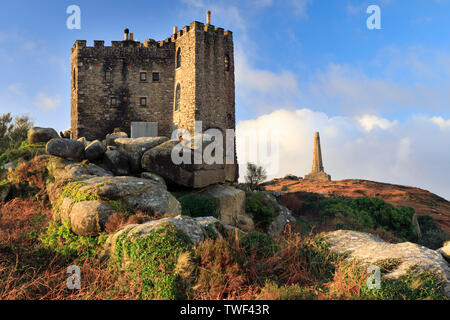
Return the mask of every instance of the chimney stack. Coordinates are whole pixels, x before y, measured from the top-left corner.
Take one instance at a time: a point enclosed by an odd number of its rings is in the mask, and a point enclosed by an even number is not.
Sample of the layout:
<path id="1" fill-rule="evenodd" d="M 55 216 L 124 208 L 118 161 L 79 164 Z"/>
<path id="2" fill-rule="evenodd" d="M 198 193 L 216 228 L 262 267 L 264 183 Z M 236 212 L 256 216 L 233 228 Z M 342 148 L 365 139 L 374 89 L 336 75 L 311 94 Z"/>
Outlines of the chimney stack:
<path id="1" fill-rule="evenodd" d="M 173 34 L 177 34 L 178 30 L 178 28 L 179 27 L 175 26 L 173 28 Z"/>
<path id="2" fill-rule="evenodd" d="M 127 28 L 125 29 L 124 30 L 124 40 L 127 41 L 129 40 L 129 29 Z"/>
<path id="3" fill-rule="evenodd" d="M 206 24 L 209 25 L 211 24 L 211 11 L 209 10 L 208 9 L 207 14 Z"/>
<path id="4" fill-rule="evenodd" d="M 130 41 L 134 41 L 134 34 L 132 33 L 130 33 Z"/>

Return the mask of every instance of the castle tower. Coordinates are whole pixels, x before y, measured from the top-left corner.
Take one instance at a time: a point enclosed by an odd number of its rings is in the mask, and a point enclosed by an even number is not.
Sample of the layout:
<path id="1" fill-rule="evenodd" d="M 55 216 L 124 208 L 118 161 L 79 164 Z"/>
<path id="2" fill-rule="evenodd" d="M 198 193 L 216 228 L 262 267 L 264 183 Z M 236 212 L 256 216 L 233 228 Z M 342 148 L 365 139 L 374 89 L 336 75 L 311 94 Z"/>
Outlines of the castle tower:
<path id="1" fill-rule="evenodd" d="M 323 165 L 321 148 L 319 131 L 315 133 L 314 141 L 314 145 L 313 162 L 312 169 L 311 173 L 305 176 L 306 181 L 307 180 L 322 181 L 331 181 L 331 176 L 325 173 Z"/>
<path id="2" fill-rule="evenodd" d="M 227 129 L 235 130 L 235 88 L 233 32 L 211 25 L 211 12 L 207 11 L 206 24 L 195 21 L 181 29 L 174 27 L 172 35 L 163 41 L 148 39 L 142 43 L 136 40 L 128 28 L 124 30 L 123 41 L 112 41 L 111 46 L 106 46 L 103 40 L 94 41 L 94 46 L 88 46 L 86 40 L 77 40 L 71 49 L 71 127 L 73 139 L 84 137 L 89 140 L 103 139 L 117 127 L 135 138 L 143 136 L 165 136 L 170 138 L 175 128 L 188 130 L 192 135 L 195 130 L 195 122 L 202 121 L 202 133 L 209 129 L 219 129 L 225 139 Z M 225 165 L 226 181 L 237 181 L 238 174 L 236 154 L 234 164 Z M 227 151 L 232 146 L 226 146 L 227 139 L 223 143 Z M 234 142 L 235 155 L 236 147 Z"/>
<path id="3" fill-rule="evenodd" d="M 227 129 L 235 130 L 235 88 L 233 35 L 231 31 L 226 31 L 211 24 L 211 12 L 207 11 L 206 24 L 196 21 L 178 31 L 172 38 L 175 43 L 175 49 L 176 57 L 175 61 L 174 106 L 173 123 L 179 128 L 186 129 L 193 134 L 195 127 L 195 122 L 202 122 L 203 133 L 209 129 L 219 129 L 225 138 Z M 236 181 L 238 176 L 238 170 L 237 165 L 226 165 L 227 181 Z M 235 164 L 238 161 L 235 155 Z"/>

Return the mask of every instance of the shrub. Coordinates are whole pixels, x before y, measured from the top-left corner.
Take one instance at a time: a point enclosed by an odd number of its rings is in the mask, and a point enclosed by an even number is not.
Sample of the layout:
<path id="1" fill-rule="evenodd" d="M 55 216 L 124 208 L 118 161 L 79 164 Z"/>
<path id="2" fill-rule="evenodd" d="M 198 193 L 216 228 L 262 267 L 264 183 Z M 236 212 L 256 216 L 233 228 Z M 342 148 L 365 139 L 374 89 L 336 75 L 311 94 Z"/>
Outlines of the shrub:
<path id="1" fill-rule="evenodd" d="M 27 162 L 21 162 L 11 174 L 9 174 L 8 178 L 11 182 L 19 185 L 26 186 L 39 190 L 45 189 L 46 180 L 48 176 L 48 171 L 46 166 L 48 161 L 48 156 L 35 156 L 31 161 Z"/>
<path id="2" fill-rule="evenodd" d="M 247 163 L 247 174 L 245 177 L 246 182 L 249 186 L 251 190 L 253 190 L 261 183 L 267 178 L 266 170 L 262 167 L 251 163 Z"/>
<path id="3" fill-rule="evenodd" d="M 243 253 L 231 243 L 224 239 L 218 239 L 215 241 L 209 240 L 199 244 L 194 253 L 197 269 L 197 273 L 196 282 L 193 291 L 193 299 L 203 299 L 213 300 L 232 299 L 246 292 L 246 286 L 247 282 L 245 266 L 245 259 Z"/>
<path id="4" fill-rule="evenodd" d="M 17 162 L 20 160 L 25 161 L 29 161 L 36 156 L 41 155 L 45 155 L 45 144 L 36 144 L 30 145 L 27 141 L 23 141 L 18 147 L 14 149 L 10 149 L 1 154 L 0 155 L 0 167 L 6 163 L 11 162 Z"/>
<path id="5" fill-rule="evenodd" d="M 381 199 L 375 198 L 362 197 L 354 199 L 327 199 L 320 201 L 320 217 L 322 222 L 331 219 L 337 219 L 336 224 L 341 228 L 346 228 L 358 231 L 373 231 L 379 228 L 394 232 L 397 238 L 401 240 L 417 241 L 417 231 L 412 221 L 414 214 L 414 209 L 408 207 L 396 208 L 392 205 L 387 203 Z"/>
<path id="6" fill-rule="evenodd" d="M 202 217 L 209 216 L 218 217 L 218 200 L 212 196 L 206 195 L 193 194 L 189 194 L 184 196 L 179 199 L 182 209 L 182 214 L 187 216 L 196 217 Z"/>
<path id="7" fill-rule="evenodd" d="M 128 239 L 126 232 L 116 240 L 115 254 L 119 264 L 124 264 L 123 257 L 124 251 L 130 263 L 127 268 L 132 279 L 135 279 L 136 285 L 140 290 L 140 299 L 184 299 L 186 290 L 183 285 L 180 274 L 177 270 L 179 259 L 183 254 L 192 250 L 192 244 L 189 238 L 170 224 L 168 224 L 132 242 Z"/>
<path id="8" fill-rule="evenodd" d="M 280 286 L 274 281 L 267 281 L 264 286 L 256 297 L 256 300 L 312 300 L 316 298 L 317 296 L 316 290 L 314 288 L 302 287 L 298 284 L 290 285 L 284 285 Z"/>
<path id="9" fill-rule="evenodd" d="M 434 250 L 441 248 L 444 242 L 450 240 L 450 234 L 447 233 L 441 230 L 431 216 L 425 215 L 416 217 L 422 234 L 421 240 L 420 238 L 419 243 L 420 244 Z"/>
<path id="10" fill-rule="evenodd" d="M 246 212 L 252 213 L 256 227 L 264 231 L 266 231 L 274 219 L 278 216 L 279 212 L 279 208 L 278 204 L 266 198 L 262 192 L 258 192 L 256 193 L 248 193 L 246 196 Z"/>
<path id="11" fill-rule="evenodd" d="M 256 231 L 251 233 L 244 235 L 241 240 L 241 244 L 248 254 L 255 253 L 260 257 L 266 257 L 273 256 L 275 252 L 280 248 L 270 235 L 261 233 Z"/>
<path id="12" fill-rule="evenodd" d="M 0 154 L 5 153 L 6 151 L 15 149 L 19 147 L 23 141 L 27 139 L 28 130 L 32 127 L 32 123 L 28 116 L 24 116 L 12 118 L 11 113 L 7 113 L 0 116 Z"/>

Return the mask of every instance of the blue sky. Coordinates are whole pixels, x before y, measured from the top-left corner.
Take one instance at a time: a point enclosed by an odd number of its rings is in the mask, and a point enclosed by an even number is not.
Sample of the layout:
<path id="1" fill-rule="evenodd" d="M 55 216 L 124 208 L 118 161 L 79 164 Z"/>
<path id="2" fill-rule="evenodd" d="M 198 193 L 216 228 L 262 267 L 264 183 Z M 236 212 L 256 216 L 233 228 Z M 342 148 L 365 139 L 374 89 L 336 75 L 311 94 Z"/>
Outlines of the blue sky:
<path id="1" fill-rule="evenodd" d="M 290 114 L 289 119 L 298 119 L 291 132 L 285 132 L 292 144 L 302 145 L 307 152 L 293 164 L 281 162 L 274 175 L 289 173 L 303 175 L 309 170 L 313 131 L 321 130 L 326 168 L 337 178 L 363 178 L 421 186 L 450 198 L 449 172 L 450 152 L 445 151 L 450 143 L 450 0 L 239 0 L 219 1 L 197 0 L 165 1 L 68 1 L 56 0 L 30 1 L 18 0 L 0 8 L 0 113 L 11 112 L 16 115 L 27 114 L 39 125 L 63 130 L 70 126 L 70 49 L 76 39 L 84 39 L 91 45 L 94 40 L 121 40 L 124 27 L 128 27 L 140 42 L 148 38 L 161 40 L 169 36 L 174 26 L 182 27 L 195 20 L 204 21 L 206 9 L 212 9 L 212 24 L 234 31 L 236 66 L 237 118 L 241 128 L 256 129 L 269 118 L 276 127 L 281 111 Z M 66 29 L 66 7 L 74 4 L 81 8 L 81 30 Z M 381 30 L 370 30 L 366 27 L 367 7 L 373 4 L 381 8 Z M 348 142 L 352 145 L 345 155 L 339 152 Z M 298 126 L 309 127 L 299 138 Z M 356 158 L 359 165 L 348 166 Z M 296 148 L 286 145 L 285 152 Z M 310 116 L 298 110 L 308 110 Z M 435 169 L 425 169 L 430 163 Z M 365 157 L 356 156 L 360 150 Z"/>

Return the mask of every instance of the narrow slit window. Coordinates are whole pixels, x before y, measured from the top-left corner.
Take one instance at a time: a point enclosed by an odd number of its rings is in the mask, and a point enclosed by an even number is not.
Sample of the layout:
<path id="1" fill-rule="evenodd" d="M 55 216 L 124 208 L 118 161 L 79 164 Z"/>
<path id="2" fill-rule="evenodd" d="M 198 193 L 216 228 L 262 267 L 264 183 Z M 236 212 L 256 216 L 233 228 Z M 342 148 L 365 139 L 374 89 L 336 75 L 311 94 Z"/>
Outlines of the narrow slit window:
<path id="1" fill-rule="evenodd" d="M 110 100 L 110 105 L 113 106 L 117 106 L 117 97 L 111 97 Z"/>
<path id="2" fill-rule="evenodd" d="M 225 63 L 225 71 L 229 72 L 230 70 L 230 58 L 228 54 L 226 54 L 225 57 L 224 61 Z"/>
<path id="3" fill-rule="evenodd" d="M 74 67 L 73 72 L 73 89 L 76 89 L 76 70 Z"/>
<path id="4" fill-rule="evenodd" d="M 105 81 L 110 82 L 108 81 L 112 81 L 112 74 L 110 70 L 106 70 L 108 71 L 105 71 Z"/>
<path id="5" fill-rule="evenodd" d="M 147 98 L 145 97 L 141 97 L 140 100 L 140 106 L 147 106 Z"/>
<path id="6" fill-rule="evenodd" d="M 176 58 L 176 68 L 180 68 L 181 66 L 181 48 L 178 48 Z"/>
<path id="7" fill-rule="evenodd" d="M 177 84 L 175 96 L 175 111 L 177 111 L 180 109 L 180 105 L 181 89 L 181 85 L 179 84 Z"/>

